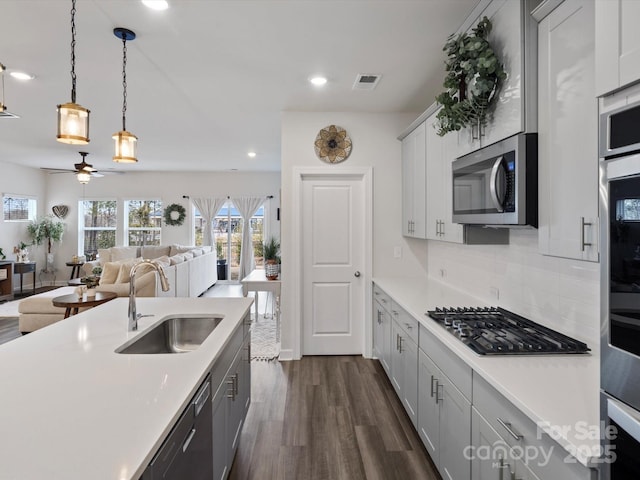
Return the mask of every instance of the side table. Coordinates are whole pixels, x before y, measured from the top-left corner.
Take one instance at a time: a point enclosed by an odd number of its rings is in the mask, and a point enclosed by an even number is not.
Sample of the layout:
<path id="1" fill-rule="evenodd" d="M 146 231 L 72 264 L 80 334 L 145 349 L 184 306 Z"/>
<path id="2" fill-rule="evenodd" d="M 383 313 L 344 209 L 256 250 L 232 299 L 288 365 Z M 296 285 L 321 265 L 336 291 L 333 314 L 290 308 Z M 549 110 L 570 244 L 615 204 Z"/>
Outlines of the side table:
<path id="1" fill-rule="evenodd" d="M 85 294 L 81 297 L 75 294 L 70 294 L 56 297 L 52 300 L 53 306 L 65 308 L 65 313 L 64 317 L 65 319 L 72 315 L 78 314 L 78 308 L 93 307 L 105 303 L 117 297 L 116 293 L 110 292 L 96 292 L 95 297 L 89 297 Z"/>
<path id="2" fill-rule="evenodd" d="M 34 295 L 36 292 L 36 262 L 15 262 L 14 265 L 14 273 L 20 275 L 20 295 L 24 294 L 23 293 L 23 275 L 27 273 L 32 273 L 33 277 L 32 291 Z"/>
<path id="3" fill-rule="evenodd" d="M 68 266 L 72 267 L 70 278 L 70 280 L 80 276 L 80 270 L 81 266 L 85 263 L 81 262 L 66 262 L 66 266 Z"/>

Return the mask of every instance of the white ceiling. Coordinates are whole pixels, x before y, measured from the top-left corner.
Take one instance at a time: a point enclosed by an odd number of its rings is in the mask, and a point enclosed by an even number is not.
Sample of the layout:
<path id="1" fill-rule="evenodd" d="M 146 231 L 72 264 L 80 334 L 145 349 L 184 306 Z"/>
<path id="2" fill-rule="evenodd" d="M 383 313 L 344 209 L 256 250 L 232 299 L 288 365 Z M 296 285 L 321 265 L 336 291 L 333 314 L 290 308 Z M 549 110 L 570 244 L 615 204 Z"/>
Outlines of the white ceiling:
<path id="1" fill-rule="evenodd" d="M 55 142 L 56 104 L 70 102 L 70 0 L 0 0 L 0 60 L 9 70 L 27 71 L 37 78 L 23 83 L 5 74 L 5 104 L 20 119 L 0 119 L 0 160 L 36 167 L 70 168 L 81 160 L 76 151 L 89 151 L 88 161 L 101 170 L 210 171 L 230 170 L 278 171 L 280 167 L 280 113 L 284 111 L 422 112 L 433 100 L 444 78 L 442 46 L 448 35 L 458 28 L 478 0 L 229 0 L 169 0 L 170 8 L 162 13 L 148 9 L 137 0 L 77 0 L 77 44 L 76 48 L 77 102 L 91 110 L 91 144 L 81 147 Z M 136 32 L 137 38 L 128 44 L 127 82 L 128 86 L 127 130 L 138 136 L 138 164 L 125 166 L 112 163 L 113 141 L 110 136 L 121 129 L 122 89 L 122 42 L 112 34 L 113 27 L 126 27 Z M 358 73 L 383 74 L 374 92 L 351 89 Z M 330 80 L 322 90 L 312 87 L 307 80 L 319 72 Z M 257 158 L 247 158 L 249 149 L 257 152 Z"/>

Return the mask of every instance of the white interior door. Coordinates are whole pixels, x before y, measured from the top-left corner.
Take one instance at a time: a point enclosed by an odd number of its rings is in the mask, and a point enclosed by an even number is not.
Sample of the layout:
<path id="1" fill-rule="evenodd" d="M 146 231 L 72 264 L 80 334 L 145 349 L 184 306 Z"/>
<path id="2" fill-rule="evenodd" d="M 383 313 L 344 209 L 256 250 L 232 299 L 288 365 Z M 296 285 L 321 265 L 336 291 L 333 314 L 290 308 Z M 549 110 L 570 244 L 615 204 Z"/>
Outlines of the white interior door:
<path id="1" fill-rule="evenodd" d="M 364 347 L 363 340 L 365 305 L 365 190 L 363 176 L 347 175 L 338 175 L 328 176 L 310 176 L 302 179 L 302 236 L 302 310 L 302 355 L 362 354 Z"/>

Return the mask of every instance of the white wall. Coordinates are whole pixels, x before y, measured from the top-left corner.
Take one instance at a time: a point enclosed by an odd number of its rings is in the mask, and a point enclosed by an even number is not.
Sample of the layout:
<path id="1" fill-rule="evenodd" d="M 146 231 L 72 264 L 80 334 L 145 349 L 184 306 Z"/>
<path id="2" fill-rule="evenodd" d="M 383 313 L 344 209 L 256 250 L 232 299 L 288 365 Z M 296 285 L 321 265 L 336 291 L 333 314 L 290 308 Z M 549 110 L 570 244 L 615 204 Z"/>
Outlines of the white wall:
<path id="1" fill-rule="evenodd" d="M 292 294 L 294 282 L 299 282 L 298 273 L 293 270 L 290 254 L 293 238 L 291 213 L 293 204 L 293 168 L 308 166 L 337 170 L 344 167 L 373 166 L 373 275 L 418 277 L 426 275 L 427 259 L 426 243 L 401 237 L 401 149 L 397 137 L 419 114 L 359 114 L 339 112 L 284 112 L 282 118 L 282 206 L 283 210 L 282 225 L 282 296 L 281 307 L 282 315 L 281 334 L 282 359 L 292 354 L 293 344 L 293 322 L 300 322 L 300 315 L 294 311 Z M 352 153 L 346 161 L 340 164 L 330 165 L 319 160 L 314 153 L 314 141 L 320 129 L 332 124 L 338 125 L 346 129 L 353 143 Z M 393 252 L 395 246 L 402 247 L 402 258 L 394 258 Z"/>
<path id="2" fill-rule="evenodd" d="M 0 161 L 0 194 L 8 194 L 32 196 L 37 199 L 38 215 L 42 215 L 45 211 L 46 205 L 46 174 L 37 169 L 30 168 L 11 163 Z M 0 246 L 8 260 L 17 260 L 12 248 L 22 241 L 26 243 L 32 242 L 26 232 L 27 222 L 4 222 L 4 218 L 0 214 Z M 41 261 L 38 257 L 34 256 L 36 247 L 28 248 L 32 254 L 30 259 Z M 31 284 L 31 274 L 24 276 L 25 287 Z M 20 277 L 14 277 L 14 288 Z M 41 260 L 44 262 L 44 253 Z"/>
<path id="3" fill-rule="evenodd" d="M 63 204 L 69 206 L 69 213 L 65 220 L 66 230 L 62 243 L 54 247 L 56 255 L 57 283 L 64 283 L 68 278 L 71 268 L 64 265 L 77 252 L 78 238 L 78 203 L 83 197 L 87 199 L 117 198 L 120 210 L 125 199 L 142 199 L 161 198 L 164 207 L 174 202 L 183 206 L 187 209 L 188 214 L 184 224 L 180 226 L 162 226 L 162 244 L 193 244 L 193 226 L 190 199 L 184 199 L 183 195 L 195 197 L 231 196 L 238 195 L 264 196 L 271 195 L 275 197 L 265 203 L 271 229 L 270 234 L 279 237 L 279 227 L 276 218 L 276 210 L 279 205 L 280 173 L 274 172 L 211 172 L 189 173 L 163 172 L 149 172 L 145 173 L 128 173 L 121 175 L 106 175 L 101 178 L 94 178 L 83 188 L 72 174 L 62 174 L 46 175 L 47 188 L 46 211 L 50 212 L 53 205 Z M 123 229 L 119 228 L 117 242 L 120 246 L 124 239 Z"/>
<path id="4" fill-rule="evenodd" d="M 510 235 L 510 244 L 505 246 L 477 246 L 450 244 L 444 242 L 428 241 L 428 276 L 462 290 L 492 305 L 498 305 L 539 323 L 586 342 L 593 351 L 599 351 L 600 301 L 599 263 L 588 262 L 545 256 L 538 253 L 538 230 L 511 230 Z M 498 298 L 493 294 L 497 288 Z"/>

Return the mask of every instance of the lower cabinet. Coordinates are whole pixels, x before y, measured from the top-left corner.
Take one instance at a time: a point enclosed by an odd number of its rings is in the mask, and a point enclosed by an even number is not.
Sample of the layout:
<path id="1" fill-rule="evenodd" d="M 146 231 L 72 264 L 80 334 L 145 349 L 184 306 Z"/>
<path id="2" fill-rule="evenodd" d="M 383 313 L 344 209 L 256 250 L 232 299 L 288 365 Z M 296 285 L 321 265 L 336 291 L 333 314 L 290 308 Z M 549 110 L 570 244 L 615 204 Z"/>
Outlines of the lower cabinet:
<path id="1" fill-rule="evenodd" d="M 250 401 L 250 331 L 242 338 L 243 331 L 241 327 L 234 336 L 230 346 L 231 352 L 223 354 L 222 361 L 214 366 L 214 372 L 219 375 L 219 370 L 227 366 L 226 372 L 222 377 L 212 401 L 213 419 L 213 480 L 223 480 L 228 477 L 238 445 L 240 436 Z M 235 353 L 231 365 L 224 361 L 233 353 Z M 238 335 L 242 342 L 240 348 L 237 348 L 237 339 Z"/>
<path id="2" fill-rule="evenodd" d="M 419 399 L 418 422 L 418 432 L 434 463 L 444 479 L 470 479 L 470 460 L 465 456 L 466 448 L 470 441 L 471 417 L 471 404 L 445 374 L 423 351 L 419 349 L 418 394 Z"/>
<path id="3" fill-rule="evenodd" d="M 414 426 L 417 427 L 418 409 L 417 373 L 418 367 L 418 347 L 416 341 L 400 325 L 396 318 L 391 323 L 392 340 L 391 363 L 391 382 Z M 394 316 L 400 316 L 400 312 L 396 309 L 393 313 Z M 417 321 L 415 327 L 411 326 L 417 331 Z"/>
<path id="4" fill-rule="evenodd" d="M 472 479 L 477 480 L 540 480 L 522 461 L 514 455 L 505 441 L 478 412 L 475 408 L 472 408 L 472 421 L 471 425 L 472 437 L 472 444 L 467 450 L 468 455 L 472 460 Z"/>
<path id="5" fill-rule="evenodd" d="M 381 364 L 389 376 L 390 374 L 391 335 L 390 318 L 388 311 L 382 306 L 380 302 L 376 301 L 374 303 L 374 318 L 373 322 L 374 330 L 373 334 L 374 342 L 374 355 L 379 359 Z"/>

